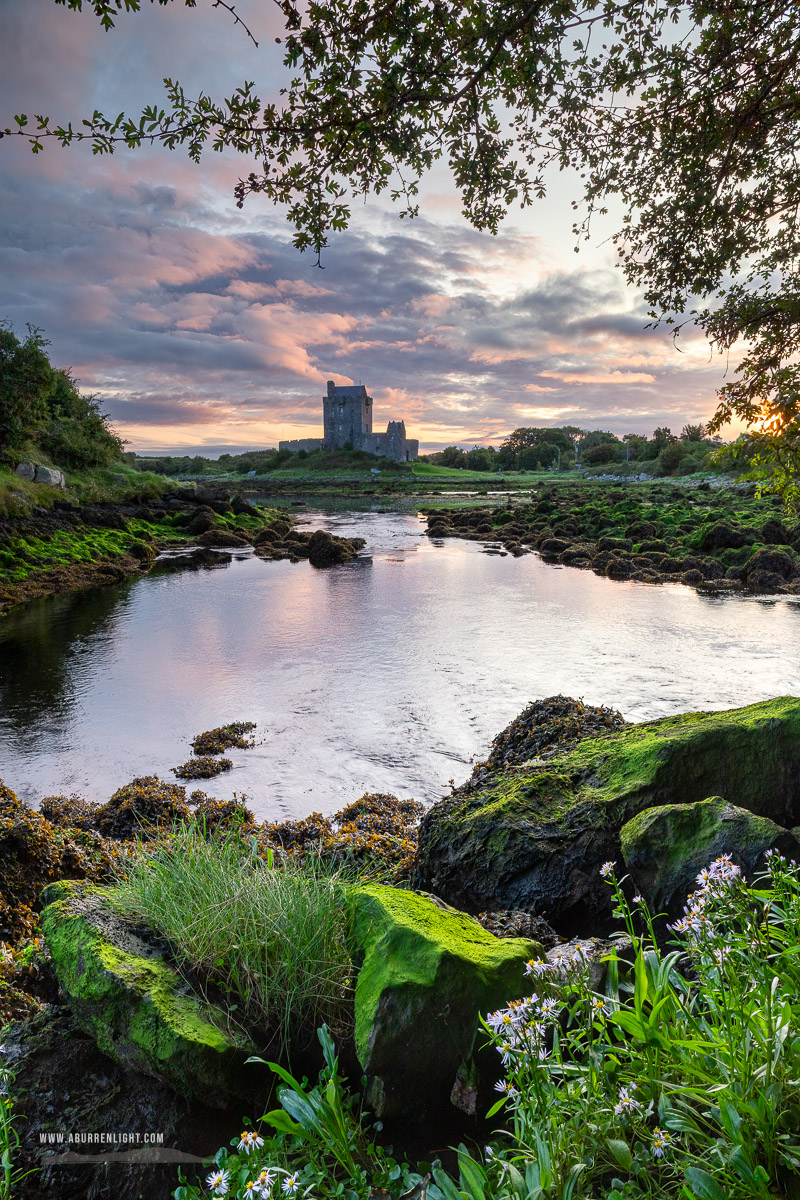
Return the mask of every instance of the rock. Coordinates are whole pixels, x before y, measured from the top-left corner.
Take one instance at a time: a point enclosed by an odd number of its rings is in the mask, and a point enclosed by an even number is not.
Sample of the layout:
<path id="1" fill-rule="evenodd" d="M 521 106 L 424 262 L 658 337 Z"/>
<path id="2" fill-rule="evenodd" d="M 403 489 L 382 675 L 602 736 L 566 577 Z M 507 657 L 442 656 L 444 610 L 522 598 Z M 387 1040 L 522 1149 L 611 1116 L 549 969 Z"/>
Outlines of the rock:
<path id="1" fill-rule="evenodd" d="M 215 513 L 209 508 L 203 508 L 195 511 L 186 525 L 186 531 L 190 536 L 195 537 L 204 533 L 212 529 L 215 524 Z"/>
<path id="2" fill-rule="evenodd" d="M 252 543 L 256 547 L 261 545 L 277 543 L 282 540 L 271 526 L 259 532 Z"/>
<path id="3" fill-rule="evenodd" d="M 782 522 L 775 518 L 770 518 L 764 524 L 761 529 L 760 540 L 766 544 L 771 545 L 790 545 L 791 535 Z"/>
<path id="4" fill-rule="evenodd" d="M 737 549 L 747 544 L 748 540 L 753 541 L 752 537 L 748 538 L 742 530 L 725 522 L 718 522 L 702 534 L 699 547 L 700 551 L 712 551 L 729 548 Z"/>
<path id="5" fill-rule="evenodd" d="M 540 944 L 526 939 L 496 938 L 474 919 L 425 895 L 375 884 L 355 888 L 352 901 L 354 937 L 363 957 L 355 988 L 355 1045 L 358 1059 L 367 1077 L 367 1100 L 380 1118 L 389 1117 L 422 1120 L 445 1109 L 459 1078 L 466 1074 L 477 1080 L 479 1096 L 496 1080 L 499 1062 L 496 1052 L 482 1048 L 486 1038 L 477 1018 L 532 990 L 524 974 L 525 961 L 543 954 Z"/>
<path id="6" fill-rule="evenodd" d="M 756 570 L 746 576 L 746 585 L 749 590 L 765 594 L 781 593 L 785 591 L 787 582 L 783 576 L 771 571 L 763 570 Z"/>
<path id="7" fill-rule="evenodd" d="M 30 462 L 20 462 L 15 469 L 15 474 L 21 478 L 30 481 L 34 481 L 36 474 L 36 465 Z"/>
<path id="8" fill-rule="evenodd" d="M 37 465 L 35 471 L 35 482 L 42 483 L 61 488 L 65 488 L 65 477 L 63 472 L 59 470 Z"/>
<path id="9" fill-rule="evenodd" d="M 338 538 L 323 530 L 316 530 L 310 537 L 307 545 L 309 562 L 315 567 L 327 567 L 347 562 L 354 556 L 356 548 L 352 542 L 346 539 Z"/>
<path id="10" fill-rule="evenodd" d="M 151 546 L 142 541 L 136 540 L 128 548 L 128 553 L 144 564 L 148 564 L 155 559 L 155 551 Z"/>
<path id="11" fill-rule="evenodd" d="M 257 1049 L 242 1037 L 237 1040 L 223 1030 L 228 1024 L 227 1014 L 192 992 L 174 967 L 154 945 L 145 941 L 112 910 L 110 889 L 70 882 L 50 885 L 43 896 L 42 926 L 58 981 L 80 1026 L 93 1037 L 99 1049 L 126 1068 L 156 1077 L 187 1098 L 222 1108 L 232 1097 L 251 1098 L 258 1068 L 245 1066 L 245 1059 Z"/>
<path id="12" fill-rule="evenodd" d="M 100 528 L 116 529 L 125 532 L 128 528 L 127 522 L 116 506 L 85 505 L 80 508 L 80 518 L 85 524 Z"/>
<path id="13" fill-rule="evenodd" d="M 792 575 L 794 563 L 790 555 L 778 550 L 761 549 L 752 554 L 744 566 L 743 573 L 749 584 L 751 577 L 761 573 L 779 576 L 783 582 Z"/>
<path id="14" fill-rule="evenodd" d="M 240 515 L 259 516 L 259 512 L 255 505 L 248 501 L 240 495 L 236 495 L 231 500 L 229 507 L 235 515 Z"/>
<path id="15" fill-rule="evenodd" d="M 563 539 L 555 537 L 545 537 L 538 545 L 539 551 L 544 555 L 559 555 L 570 548 L 570 543 Z"/>
<path id="16" fill-rule="evenodd" d="M 195 539 L 199 545 L 206 547 L 224 549 L 228 548 L 232 549 L 245 547 L 251 544 L 246 536 L 220 527 L 214 527 L 198 535 Z"/>
<path id="17" fill-rule="evenodd" d="M 627 538 L 601 537 L 597 543 L 597 549 L 600 551 L 614 551 L 631 552 L 633 547 L 632 541 Z"/>
<path id="18" fill-rule="evenodd" d="M 414 884 L 467 911 L 522 908 L 543 916 L 561 933 L 603 934 L 613 927 L 610 893 L 598 876 L 602 862 L 620 859 L 620 830 L 640 811 L 662 804 L 693 803 L 720 794 L 730 802 L 788 829 L 800 819 L 800 698 L 786 697 L 724 712 L 683 714 L 592 737 L 516 767 L 487 767 L 454 794 L 431 807 L 421 821 Z"/>
<path id="19" fill-rule="evenodd" d="M 800 844 L 795 835 L 766 818 L 730 804 L 720 797 L 716 796 L 694 803 L 661 805 L 643 810 L 623 826 L 620 832 L 621 849 L 626 868 L 639 892 L 644 896 L 653 912 L 676 916 L 682 909 L 688 894 L 694 891 L 696 875 L 720 854 L 729 852 L 747 875 L 751 875 L 767 850 L 774 849 L 788 857 L 800 858 Z"/>

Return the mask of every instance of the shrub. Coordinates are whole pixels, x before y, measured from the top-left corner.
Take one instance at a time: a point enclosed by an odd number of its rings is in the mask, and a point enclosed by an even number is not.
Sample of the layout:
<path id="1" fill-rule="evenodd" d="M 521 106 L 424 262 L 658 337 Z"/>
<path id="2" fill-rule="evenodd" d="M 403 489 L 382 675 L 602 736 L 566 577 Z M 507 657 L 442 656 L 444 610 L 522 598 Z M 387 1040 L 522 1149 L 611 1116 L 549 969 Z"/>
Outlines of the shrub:
<path id="1" fill-rule="evenodd" d="M 340 874 L 322 869 L 307 857 L 304 863 L 288 857 L 278 868 L 270 857 L 261 860 L 255 839 L 243 839 L 234 831 L 207 840 L 195 824 L 177 828 L 171 837 L 153 849 L 144 848 L 119 879 L 119 907 L 157 932 L 188 971 L 223 992 L 241 1017 L 267 1040 L 275 1036 L 282 1049 L 301 1046 L 324 1020 L 341 1033 L 350 1027 L 352 966 L 346 909 L 347 886 Z"/>

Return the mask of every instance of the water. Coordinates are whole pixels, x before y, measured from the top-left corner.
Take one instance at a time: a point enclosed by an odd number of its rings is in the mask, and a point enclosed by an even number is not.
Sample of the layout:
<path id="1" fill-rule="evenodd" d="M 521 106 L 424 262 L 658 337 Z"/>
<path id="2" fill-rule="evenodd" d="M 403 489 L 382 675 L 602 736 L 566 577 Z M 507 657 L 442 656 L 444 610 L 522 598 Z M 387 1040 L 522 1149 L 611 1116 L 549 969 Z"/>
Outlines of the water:
<path id="1" fill-rule="evenodd" d="M 245 552 L 215 569 L 147 576 L 114 588 L 38 602 L 0 622 L 0 776 L 24 799 L 35 802 L 45 795 L 76 792 L 100 802 L 136 775 L 155 773 L 171 780 L 170 768 L 188 759 L 193 734 L 237 718 L 257 721 L 257 748 L 232 752 L 233 771 L 197 785 L 220 797 L 244 792 L 259 816 L 278 818 L 333 811 L 368 789 L 434 801 L 469 774 L 471 759 L 483 757 L 493 736 L 532 699 L 560 692 L 620 708 L 628 719 L 639 720 L 689 709 L 722 709 L 800 690 L 800 605 L 794 600 L 703 596 L 677 584 L 658 587 L 610 581 L 586 572 L 543 564 L 539 559 L 487 556 L 475 542 L 430 543 L 414 512 L 349 512 L 330 507 L 307 515 L 311 526 L 368 539 L 364 556 L 345 566 L 318 572 L 307 563 L 265 562 Z"/>

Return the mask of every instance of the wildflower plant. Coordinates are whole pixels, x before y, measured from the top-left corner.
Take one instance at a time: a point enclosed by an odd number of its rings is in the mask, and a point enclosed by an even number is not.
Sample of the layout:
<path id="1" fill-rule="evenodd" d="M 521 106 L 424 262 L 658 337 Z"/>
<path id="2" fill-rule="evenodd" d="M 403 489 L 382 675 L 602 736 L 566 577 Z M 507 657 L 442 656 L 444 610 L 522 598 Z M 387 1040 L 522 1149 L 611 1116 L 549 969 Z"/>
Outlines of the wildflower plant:
<path id="1" fill-rule="evenodd" d="M 609 956 L 603 994 L 590 990 L 588 966 L 579 960 L 567 972 L 538 961 L 528 965 L 539 993 L 489 1015 L 485 1027 L 501 1058 L 505 1074 L 491 1115 L 505 1109 L 512 1131 L 480 1167 L 482 1193 L 514 1200 L 563 1200 L 583 1196 L 599 1200 L 631 1200 L 648 1197 L 664 1200 L 753 1200 L 800 1195 L 800 880 L 797 867 L 775 854 L 768 856 L 766 874 L 749 887 L 730 855 L 723 855 L 701 872 L 681 918 L 669 930 L 679 939 L 663 950 L 656 939 L 653 915 L 640 895 L 629 905 L 613 863 L 604 863 L 601 874 L 615 894 L 616 912 L 628 935 Z"/>
<path id="2" fill-rule="evenodd" d="M 203 1182 L 193 1183 L 182 1176 L 173 1200 L 208 1200 L 209 1196 L 237 1200 L 367 1200 L 375 1192 L 397 1197 L 423 1184 L 423 1177 L 395 1159 L 370 1137 L 363 1114 L 339 1072 L 333 1040 L 325 1025 L 318 1032 L 325 1063 L 316 1087 L 298 1080 L 276 1062 L 268 1064 L 280 1081 L 278 1096 L 281 1107 L 263 1116 L 258 1129 L 246 1129 L 231 1141 L 231 1151 L 224 1147 L 217 1152 L 213 1168 Z M 443 1200 L 441 1193 L 433 1186 L 430 1200 Z"/>

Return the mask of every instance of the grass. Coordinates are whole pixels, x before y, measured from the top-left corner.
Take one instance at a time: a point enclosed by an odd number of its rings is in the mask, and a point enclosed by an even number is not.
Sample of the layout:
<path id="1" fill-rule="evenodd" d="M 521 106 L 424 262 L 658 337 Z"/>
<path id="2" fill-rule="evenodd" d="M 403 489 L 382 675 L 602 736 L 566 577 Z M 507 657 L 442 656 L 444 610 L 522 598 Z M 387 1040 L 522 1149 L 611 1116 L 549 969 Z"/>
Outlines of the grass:
<path id="1" fill-rule="evenodd" d="M 178 962 L 207 987 L 220 990 L 236 1020 L 257 1032 L 267 1041 L 276 1037 L 283 1051 L 290 1045 L 301 1048 L 323 1021 L 341 1035 L 350 1028 L 352 965 L 346 908 L 347 883 L 343 875 L 307 858 L 301 863 L 289 857 L 279 863 L 260 860 L 249 843 L 235 833 L 209 839 L 196 826 L 178 827 L 168 842 L 154 851 L 144 848 L 119 881 L 116 899 L 121 910 L 156 931 L 167 943 Z"/>

